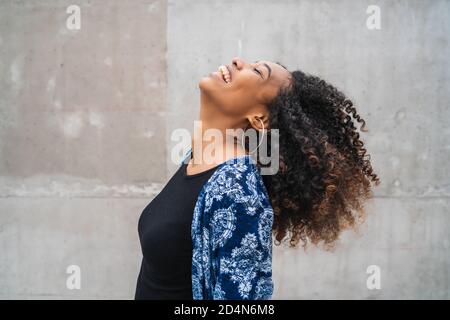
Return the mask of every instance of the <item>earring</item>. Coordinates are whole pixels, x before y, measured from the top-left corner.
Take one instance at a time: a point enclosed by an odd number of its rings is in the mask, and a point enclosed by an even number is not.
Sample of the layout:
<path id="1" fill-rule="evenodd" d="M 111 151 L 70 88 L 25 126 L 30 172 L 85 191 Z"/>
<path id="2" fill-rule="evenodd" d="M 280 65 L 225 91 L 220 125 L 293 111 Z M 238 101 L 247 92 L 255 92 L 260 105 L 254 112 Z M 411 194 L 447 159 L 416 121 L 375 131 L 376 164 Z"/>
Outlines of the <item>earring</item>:
<path id="1" fill-rule="evenodd" d="M 265 129 L 263 121 L 259 118 L 257 119 L 261 122 L 262 126 L 262 137 L 258 144 L 258 146 L 251 152 L 249 152 L 250 154 L 254 152 L 258 149 L 262 142 L 264 137 Z M 241 144 L 245 150 L 245 141 L 244 143 L 245 134 L 242 135 Z"/>

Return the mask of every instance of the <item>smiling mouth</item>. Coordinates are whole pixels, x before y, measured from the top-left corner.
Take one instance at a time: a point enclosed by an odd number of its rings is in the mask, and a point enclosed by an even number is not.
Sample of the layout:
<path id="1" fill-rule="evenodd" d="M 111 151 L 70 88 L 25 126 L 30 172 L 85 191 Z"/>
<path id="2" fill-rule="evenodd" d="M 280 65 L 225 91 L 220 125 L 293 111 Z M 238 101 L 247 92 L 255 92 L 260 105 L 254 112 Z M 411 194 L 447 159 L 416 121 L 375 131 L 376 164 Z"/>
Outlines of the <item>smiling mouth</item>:
<path id="1" fill-rule="evenodd" d="M 218 69 L 219 73 L 221 76 L 223 81 L 227 83 L 230 83 L 232 79 L 231 76 L 231 72 L 228 66 L 224 65 L 220 65 Z"/>

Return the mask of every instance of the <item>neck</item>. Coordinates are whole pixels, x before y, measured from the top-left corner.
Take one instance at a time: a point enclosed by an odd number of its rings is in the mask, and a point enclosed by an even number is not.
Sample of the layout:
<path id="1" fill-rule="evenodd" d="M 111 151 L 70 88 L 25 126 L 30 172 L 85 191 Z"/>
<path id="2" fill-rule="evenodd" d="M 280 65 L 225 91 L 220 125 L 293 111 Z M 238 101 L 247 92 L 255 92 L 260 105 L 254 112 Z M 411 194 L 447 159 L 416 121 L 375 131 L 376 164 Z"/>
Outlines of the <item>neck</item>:
<path id="1" fill-rule="evenodd" d="M 219 164 L 231 158 L 241 155 L 247 154 L 241 144 L 240 139 L 235 139 L 236 132 L 227 132 L 227 130 L 240 129 L 235 120 L 222 114 L 217 114 L 220 109 L 202 97 L 200 108 L 200 115 L 199 120 L 195 121 L 194 126 L 194 134 L 191 142 L 192 150 L 192 160 L 194 164 Z"/>

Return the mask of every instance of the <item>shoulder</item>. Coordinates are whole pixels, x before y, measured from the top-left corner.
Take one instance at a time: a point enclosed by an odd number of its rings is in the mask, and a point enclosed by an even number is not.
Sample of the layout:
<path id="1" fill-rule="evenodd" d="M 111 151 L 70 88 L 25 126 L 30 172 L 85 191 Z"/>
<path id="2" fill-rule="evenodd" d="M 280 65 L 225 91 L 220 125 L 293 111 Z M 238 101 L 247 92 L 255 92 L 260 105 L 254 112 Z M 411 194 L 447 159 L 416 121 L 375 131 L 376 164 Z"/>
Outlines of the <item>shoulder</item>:
<path id="1" fill-rule="evenodd" d="M 249 241 L 253 239 L 267 248 L 270 245 L 273 220 L 273 211 L 265 188 L 260 174 L 256 165 L 247 158 L 236 158 L 219 168 L 210 182 L 207 188 L 205 200 L 205 209 L 211 237 L 210 237 L 213 242 L 213 248 L 221 247 L 225 244 L 232 247 L 237 247 L 241 245 L 241 241 Z M 246 235 L 245 239 L 240 237 Z M 234 231 L 239 228 L 239 232 Z"/>
<path id="2" fill-rule="evenodd" d="M 210 208 L 217 204 L 228 206 L 240 204 L 250 204 L 262 206 L 270 206 L 266 188 L 263 182 L 258 169 L 256 165 L 250 156 L 231 159 L 222 164 L 218 169 L 211 177 L 205 187 L 206 209 Z"/>

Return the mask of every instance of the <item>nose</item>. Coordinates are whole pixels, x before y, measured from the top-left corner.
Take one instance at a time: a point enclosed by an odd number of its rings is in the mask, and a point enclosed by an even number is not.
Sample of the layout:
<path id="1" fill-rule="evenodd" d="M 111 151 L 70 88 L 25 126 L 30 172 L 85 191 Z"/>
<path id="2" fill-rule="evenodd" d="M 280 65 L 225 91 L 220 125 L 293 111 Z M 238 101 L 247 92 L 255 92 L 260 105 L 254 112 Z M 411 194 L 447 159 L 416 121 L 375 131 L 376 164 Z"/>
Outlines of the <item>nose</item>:
<path id="1" fill-rule="evenodd" d="M 232 60 L 232 64 L 235 68 L 239 70 L 242 69 L 245 64 L 243 60 L 238 57 L 234 57 Z"/>

